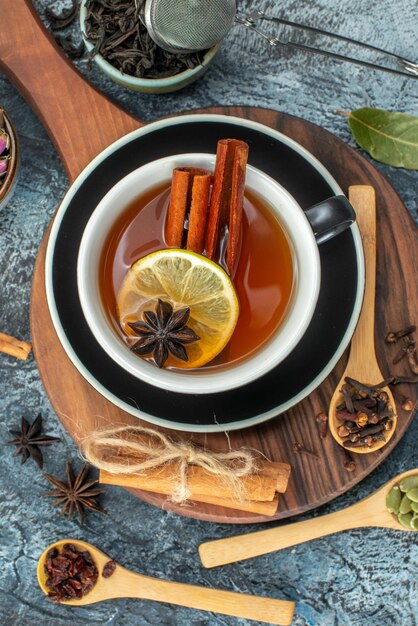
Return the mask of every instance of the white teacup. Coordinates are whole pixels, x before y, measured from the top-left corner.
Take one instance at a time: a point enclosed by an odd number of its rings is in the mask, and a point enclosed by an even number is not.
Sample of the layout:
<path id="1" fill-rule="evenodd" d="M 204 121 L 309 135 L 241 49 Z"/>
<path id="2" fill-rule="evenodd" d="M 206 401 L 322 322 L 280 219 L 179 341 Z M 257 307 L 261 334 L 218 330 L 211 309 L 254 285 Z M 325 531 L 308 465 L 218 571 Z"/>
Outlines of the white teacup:
<path id="1" fill-rule="evenodd" d="M 143 166 L 129 174 L 114 186 L 101 201 L 93 213 L 85 229 L 80 246 L 78 261 L 78 289 L 84 315 L 93 334 L 105 351 L 123 368 L 141 380 L 166 390 L 191 394 L 216 393 L 239 387 L 262 376 L 283 361 L 299 342 L 312 319 L 320 288 L 320 261 L 318 245 L 348 227 L 355 219 L 354 213 L 345 196 L 336 196 L 304 212 L 291 195 L 273 179 L 254 167 L 247 166 L 246 186 L 260 197 L 277 218 L 287 235 L 293 252 L 295 283 L 285 316 L 274 335 L 255 353 L 242 362 L 217 370 L 175 371 L 160 369 L 134 354 L 117 334 L 110 324 L 101 300 L 99 285 L 99 268 L 101 254 L 109 233 L 120 215 L 134 199 L 160 184 L 171 180 L 172 172 L 175 167 L 190 166 L 214 170 L 215 154 L 183 154 L 163 158 Z"/>

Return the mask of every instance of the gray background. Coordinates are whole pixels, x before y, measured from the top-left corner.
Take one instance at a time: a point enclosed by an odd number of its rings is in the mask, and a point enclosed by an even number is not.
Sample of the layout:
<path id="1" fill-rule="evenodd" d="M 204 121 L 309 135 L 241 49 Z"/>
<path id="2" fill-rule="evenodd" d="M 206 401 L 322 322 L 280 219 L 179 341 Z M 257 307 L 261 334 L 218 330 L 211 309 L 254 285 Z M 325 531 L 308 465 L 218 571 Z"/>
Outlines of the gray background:
<path id="1" fill-rule="evenodd" d="M 392 531 L 357 530 L 305 544 L 289 550 L 215 570 L 200 568 L 196 549 L 200 542 L 256 529 L 199 522 L 160 511 L 117 488 L 108 488 L 103 501 L 110 514 L 106 517 L 90 513 L 82 530 L 76 521 L 64 521 L 41 495 L 46 489 L 46 482 L 32 461 L 21 467 L 4 443 L 9 439 L 8 429 L 15 426 L 23 413 L 32 420 L 40 410 L 45 417 L 47 432 L 60 436 L 62 441 L 45 452 L 45 471 L 62 475 L 66 457 L 80 464 L 77 449 L 62 428 L 44 393 L 33 358 L 24 363 L 0 354 L 0 422 L 1 464 L 0 509 L 1 515 L 0 624 L 26 626 L 41 622 L 52 626 L 105 624 L 110 625 L 243 626 L 251 622 L 144 601 L 116 601 L 78 610 L 53 605 L 40 594 L 35 578 L 36 560 L 47 544 L 61 537 L 74 536 L 95 543 L 123 564 L 149 575 L 297 601 L 295 626 L 412 626 L 418 624 L 418 552 L 416 535 Z M 254 34 L 237 27 L 229 36 L 210 72 L 196 84 L 175 95 L 151 96 L 131 93 L 110 82 L 93 67 L 90 71 L 84 61 L 77 63 L 84 75 L 126 109 L 145 120 L 198 107 L 222 104 L 263 106 L 297 115 L 319 124 L 354 146 L 345 118 L 334 114 L 335 109 L 351 110 L 366 105 L 418 114 L 418 82 L 391 76 L 294 52 L 279 51 L 274 56 Z M 30 108 L 4 76 L 0 75 L 0 102 L 10 114 L 19 134 L 22 156 L 18 186 L 10 204 L 0 212 L 0 331 L 29 339 L 29 298 L 33 265 L 43 233 L 68 184 L 63 167 L 47 135 Z M 242 9 L 257 6 L 268 12 L 334 30 L 414 58 L 417 54 L 418 17 L 416 0 L 394 2 L 387 0 L 286 0 L 282 3 L 261 0 L 257 3 L 243 2 Z M 418 465 L 418 425 L 416 421 L 387 461 L 360 485 L 314 514 L 337 510 L 367 495 L 396 473 Z M 417 218 L 417 173 L 377 164 L 400 194 L 412 215 Z M 36 0 L 36 6 L 41 15 L 46 4 L 60 9 L 66 3 Z M 403 298 L 394 285 L 393 297 Z"/>

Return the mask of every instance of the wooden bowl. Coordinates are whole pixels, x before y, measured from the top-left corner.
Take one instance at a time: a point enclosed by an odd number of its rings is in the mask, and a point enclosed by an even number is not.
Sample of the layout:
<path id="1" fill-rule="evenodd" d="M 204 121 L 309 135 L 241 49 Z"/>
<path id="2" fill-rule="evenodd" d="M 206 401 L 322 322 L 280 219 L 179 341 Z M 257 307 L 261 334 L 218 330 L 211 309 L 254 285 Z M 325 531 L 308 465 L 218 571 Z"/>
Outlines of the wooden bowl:
<path id="1" fill-rule="evenodd" d="M 12 195 L 16 182 L 19 157 L 17 134 L 6 112 L 4 112 L 5 130 L 10 139 L 9 156 L 10 156 L 8 168 L 4 177 L 0 179 L 1 182 L 0 187 L 0 210 L 6 206 Z"/>
<path id="2" fill-rule="evenodd" d="M 93 60 L 104 73 L 113 81 L 122 86 L 134 91 L 146 93 L 170 93 L 181 89 L 194 82 L 205 73 L 219 50 L 220 45 L 215 45 L 206 52 L 202 64 L 169 77 L 152 79 L 148 78 L 141 78 L 123 73 L 117 69 L 107 61 L 99 54 L 93 55 Z M 86 0 L 82 0 L 80 8 L 80 24 L 82 36 L 86 47 L 89 52 L 94 48 L 91 42 L 86 39 L 85 32 L 85 22 L 87 13 L 86 8 Z"/>

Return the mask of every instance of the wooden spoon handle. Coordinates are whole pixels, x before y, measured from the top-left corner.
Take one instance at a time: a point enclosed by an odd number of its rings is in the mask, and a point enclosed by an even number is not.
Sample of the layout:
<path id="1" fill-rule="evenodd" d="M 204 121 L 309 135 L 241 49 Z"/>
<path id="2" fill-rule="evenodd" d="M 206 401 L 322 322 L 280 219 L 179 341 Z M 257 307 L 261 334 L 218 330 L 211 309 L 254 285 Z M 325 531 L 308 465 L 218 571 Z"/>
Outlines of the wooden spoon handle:
<path id="1" fill-rule="evenodd" d="M 349 529 L 374 525 L 379 525 L 379 518 L 373 519 L 373 515 L 367 514 L 367 508 L 363 501 L 340 511 L 323 516 L 266 530 L 205 543 L 199 545 L 199 554 L 204 567 L 210 568 L 262 555 L 303 543 L 324 536 Z"/>
<path id="2" fill-rule="evenodd" d="M 293 617 L 295 602 L 285 601 L 250 595 L 161 580 L 137 574 L 124 569 L 122 574 L 112 583 L 112 597 L 134 597 L 169 603 L 181 606 L 269 623 L 284 626 L 290 625 Z"/>
<path id="3" fill-rule="evenodd" d="M 356 220 L 359 226 L 361 234 L 365 259 L 365 289 L 362 310 L 357 327 L 352 339 L 350 352 L 349 367 L 356 372 L 360 380 L 367 383 L 375 383 L 380 381 L 361 378 L 362 371 L 367 376 L 365 368 L 371 369 L 368 364 L 376 364 L 374 341 L 375 311 L 376 265 L 376 206 L 375 191 L 373 187 L 366 185 L 349 186 L 349 199 L 356 211 Z M 377 367 L 376 378 L 382 377 Z"/>
<path id="4" fill-rule="evenodd" d="M 2 0 L 0 11 L 0 67 L 16 85 L 42 120 L 57 148 L 66 168 L 69 179 L 73 181 L 91 159 L 118 138 L 143 124 L 112 103 L 85 80 L 62 53 L 41 22 L 29 0 Z"/>

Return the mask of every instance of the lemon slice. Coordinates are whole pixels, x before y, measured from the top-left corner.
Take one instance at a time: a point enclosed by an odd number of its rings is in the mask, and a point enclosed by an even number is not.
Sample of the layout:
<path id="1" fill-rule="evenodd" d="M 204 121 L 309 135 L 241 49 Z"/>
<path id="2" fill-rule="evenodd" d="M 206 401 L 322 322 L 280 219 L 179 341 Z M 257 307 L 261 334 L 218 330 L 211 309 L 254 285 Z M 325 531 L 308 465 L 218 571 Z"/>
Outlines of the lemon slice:
<path id="1" fill-rule="evenodd" d="M 222 351 L 231 337 L 237 323 L 239 312 L 239 302 L 233 285 L 227 274 L 219 265 L 200 255 L 190 251 L 177 249 L 167 249 L 155 252 L 137 261 L 126 274 L 117 297 L 117 312 L 122 329 L 128 335 L 133 335 L 128 323 L 143 319 L 143 311 L 155 311 L 159 299 L 169 302 L 175 310 L 186 307 L 190 307 L 190 317 L 187 325 L 201 338 L 197 342 L 187 345 L 188 362 L 175 359 L 177 366 L 184 368 L 197 368 L 210 362 Z"/>

